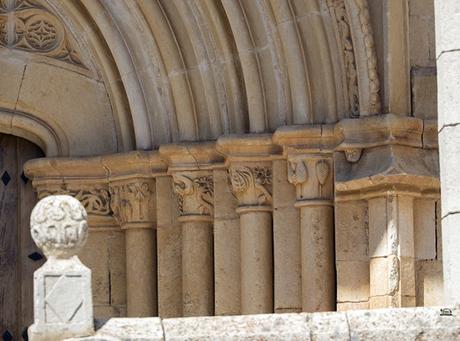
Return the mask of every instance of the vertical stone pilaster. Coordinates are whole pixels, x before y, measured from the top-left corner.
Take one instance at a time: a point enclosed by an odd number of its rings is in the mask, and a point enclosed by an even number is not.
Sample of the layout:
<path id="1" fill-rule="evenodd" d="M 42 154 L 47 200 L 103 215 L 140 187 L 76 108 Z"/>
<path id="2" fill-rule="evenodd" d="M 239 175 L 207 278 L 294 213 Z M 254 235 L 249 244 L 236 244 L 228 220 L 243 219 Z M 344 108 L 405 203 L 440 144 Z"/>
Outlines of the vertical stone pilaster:
<path id="1" fill-rule="evenodd" d="M 145 317 L 157 315 L 156 246 L 156 238 L 155 229 L 156 225 L 155 208 L 155 181 L 150 178 L 131 178 L 110 183 L 111 205 L 114 215 L 121 227 L 125 232 L 127 291 L 127 317 Z"/>
<path id="2" fill-rule="evenodd" d="M 269 313 L 273 311 L 273 261 L 272 218 L 271 214 L 272 208 L 272 197 L 271 193 L 272 175 L 271 163 L 267 162 L 254 163 L 247 162 L 232 164 L 229 169 L 229 173 L 233 192 L 238 200 L 237 212 L 240 217 L 240 240 L 241 262 L 241 314 Z"/>
<path id="3" fill-rule="evenodd" d="M 180 224 L 177 220 L 177 201 L 173 191 L 172 178 L 169 176 L 161 176 L 156 178 L 157 228 L 158 290 L 158 304 L 159 316 L 163 318 L 179 317 L 182 316 L 182 259 L 181 255 L 182 233 Z"/>
<path id="4" fill-rule="evenodd" d="M 442 209 L 441 215 L 442 219 L 442 253 L 445 295 L 445 303 L 449 305 L 460 304 L 460 262 L 459 258 L 460 250 L 460 157 L 460 111 L 459 107 L 460 53 L 460 23 L 457 19 L 457 14 L 460 9 L 460 2 L 453 0 L 435 0 L 436 53 L 438 88 L 438 121 L 439 155 Z"/>
<path id="5" fill-rule="evenodd" d="M 179 215 L 178 220 L 182 227 L 182 288 L 183 316 L 208 316 L 214 314 L 213 263 L 213 199 L 214 193 L 212 171 L 182 171 L 172 173 L 175 193 L 178 200 Z"/>
<path id="6" fill-rule="evenodd" d="M 214 205 L 214 260 L 215 282 L 215 315 L 239 315 L 241 310 L 241 288 L 240 259 L 240 225 L 238 213 L 236 213 L 237 201 L 231 190 L 231 185 L 228 178 L 228 173 L 225 168 L 213 169 L 214 191 L 219 194 L 215 196 Z"/>
<path id="7" fill-rule="evenodd" d="M 369 245 L 370 267 L 370 308 L 399 307 L 411 307 L 415 306 L 416 287 L 415 282 L 414 227 L 414 198 L 408 195 L 385 195 L 385 196 L 369 199 Z"/>
<path id="8" fill-rule="evenodd" d="M 296 195 L 297 201 L 295 205 L 300 211 L 300 219 L 302 298 L 302 310 L 306 312 L 328 311 L 335 310 L 335 282 L 333 233 L 334 225 L 332 169 L 331 159 L 320 155 L 296 155 L 288 157 L 288 181 L 296 187 Z"/>
<path id="9" fill-rule="evenodd" d="M 301 258 L 300 217 L 300 211 L 295 207 L 296 199 L 296 188 L 288 182 L 287 165 L 287 161 L 283 159 L 273 161 L 273 236 L 274 258 L 274 313 L 293 313 L 302 311 Z"/>

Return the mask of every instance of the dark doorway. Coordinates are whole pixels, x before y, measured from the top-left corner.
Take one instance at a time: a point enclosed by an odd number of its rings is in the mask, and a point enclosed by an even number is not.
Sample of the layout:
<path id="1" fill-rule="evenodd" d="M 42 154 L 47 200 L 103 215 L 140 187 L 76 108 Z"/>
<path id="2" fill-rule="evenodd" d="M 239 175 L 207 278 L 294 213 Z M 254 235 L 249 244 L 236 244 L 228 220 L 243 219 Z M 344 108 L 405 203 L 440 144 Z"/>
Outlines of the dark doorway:
<path id="1" fill-rule="evenodd" d="M 42 151 L 35 145 L 23 139 L 10 135 L 0 134 L 0 340 L 27 340 L 26 328 L 33 323 L 33 272 L 44 263 L 43 255 L 31 239 L 29 225 L 30 213 L 37 200 L 30 181 L 23 173 L 24 163 L 28 160 L 44 156 Z"/>

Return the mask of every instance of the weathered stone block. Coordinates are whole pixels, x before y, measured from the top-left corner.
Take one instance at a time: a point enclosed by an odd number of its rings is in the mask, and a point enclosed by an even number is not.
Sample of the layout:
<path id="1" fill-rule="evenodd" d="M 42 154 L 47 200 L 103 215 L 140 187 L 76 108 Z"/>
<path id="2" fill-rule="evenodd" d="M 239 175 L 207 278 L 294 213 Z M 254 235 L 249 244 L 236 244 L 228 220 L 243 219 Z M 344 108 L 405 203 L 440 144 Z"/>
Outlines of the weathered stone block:
<path id="1" fill-rule="evenodd" d="M 180 319 L 171 319 L 163 320 L 163 327 L 166 340 L 173 341 L 188 340 L 186 341 L 227 340 L 268 340 L 272 341 L 291 340 L 299 340 L 310 341 L 310 329 L 307 323 L 305 315 L 301 314 L 267 314 L 265 315 L 231 316 L 217 317 L 207 317 Z"/>
<path id="2" fill-rule="evenodd" d="M 368 231 L 369 227 L 368 222 L 368 211 L 367 202 L 363 201 L 355 201 L 351 202 L 337 202 L 335 208 L 335 225 L 336 259 L 342 261 L 342 260 L 365 261 L 369 260 L 368 244 Z"/>
<path id="3" fill-rule="evenodd" d="M 456 50 L 460 49 L 460 41 L 458 38 L 460 35 L 460 26 L 458 22 L 460 14 L 460 3 L 456 0 L 435 0 L 435 18 L 440 18 L 435 22 L 436 40 L 436 47 L 437 59 L 442 52 L 452 50 Z"/>
<path id="4" fill-rule="evenodd" d="M 453 213 L 460 212 L 460 172 L 458 171 L 460 168 L 460 144 L 460 125 L 455 126 L 445 126 L 439 134 L 439 153 L 444 156 L 440 158 L 440 172 L 443 189 L 441 192 L 441 202 L 442 216 Z M 444 224 L 444 219 L 442 223 Z"/>
<path id="5" fill-rule="evenodd" d="M 412 74 L 412 111 L 414 116 L 423 119 L 437 119 L 437 87 L 436 68 L 424 68 L 422 69 L 413 69 Z"/>
<path id="6" fill-rule="evenodd" d="M 370 274 L 369 273 L 369 262 L 361 261 L 337 261 L 336 265 L 337 267 L 337 298 L 338 302 L 357 302 L 368 301 L 370 292 L 369 283 Z"/>
<path id="7" fill-rule="evenodd" d="M 303 314 L 305 317 L 311 332 L 311 341 L 344 340 L 348 340 L 349 334 L 348 324 L 345 313 L 329 312 L 322 312 L 324 313 Z"/>
<path id="8" fill-rule="evenodd" d="M 440 261 L 419 261 L 417 269 L 417 306 L 438 306 L 443 304 L 444 300 L 444 289 L 442 262 Z"/>
<path id="9" fill-rule="evenodd" d="M 460 213 L 450 214 L 442 219 L 442 224 L 443 236 L 448 236 L 448 238 L 443 238 L 443 270 L 445 285 L 445 303 L 456 302 L 460 302 L 460 293 L 457 286 L 460 281 L 460 268 L 457 266 L 458 262 L 458 256 L 457 251 L 460 244 Z"/>
<path id="10" fill-rule="evenodd" d="M 414 231 L 415 255 L 416 259 L 436 259 L 436 201 L 430 199 L 424 200 L 420 200 L 415 200 L 414 205 Z"/>
<path id="11" fill-rule="evenodd" d="M 437 60 L 437 77 L 438 121 L 438 125 L 439 129 L 446 125 L 450 125 L 460 123 L 460 99 L 458 95 L 458 80 L 460 77 L 460 51 L 444 52 Z M 440 140 L 440 146 L 442 143 Z M 456 39 L 460 41 L 457 37 Z"/>

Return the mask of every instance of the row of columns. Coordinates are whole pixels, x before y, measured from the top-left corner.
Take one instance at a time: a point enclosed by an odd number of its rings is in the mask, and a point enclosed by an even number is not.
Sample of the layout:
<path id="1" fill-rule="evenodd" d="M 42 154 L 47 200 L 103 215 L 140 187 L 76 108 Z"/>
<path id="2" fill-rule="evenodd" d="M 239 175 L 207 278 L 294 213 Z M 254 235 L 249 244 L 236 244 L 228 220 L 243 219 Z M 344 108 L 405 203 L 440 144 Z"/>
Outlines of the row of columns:
<path id="1" fill-rule="evenodd" d="M 268 158 L 230 159 L 227 165 L 229 183 L 238 203 L 236 210 L 239 217 L 240 231 L 240 246 L 241 314 L 271 313 L 274 308 L 273 295 L 274 287 L 272 208 L 272 161 Z M 332 161 L 319 155 L 306 156 L 300 155 L 289 160 L 287 169 L 289 181 L 295 186 L 298 194 L 296 206 L 300 211 L 302 275 L 302 310 L 307 312 L 335 310 L 334 250 L 333 246 Z M 219 193 L 214 193 L 213 168 L 206 169 L 206 163 L 203 159 L 201 164 L 178 165 L 173 162 L 168 172 L 173 181 L 173 188 L 178 204 L 177 219 L 182 229 L 181 248 L 182 270 L 182 316 L 205 316 L 214 314 L 214 280 L 213 219 L 214 201 L 219 199 Z M 126 248 L 127 303 L 128 317 L 157 315 L 157 301 L 156 220 L 155 179 L 142 177 L 110 182 L 111 206 L 115 217 L 125 232 Z"/>

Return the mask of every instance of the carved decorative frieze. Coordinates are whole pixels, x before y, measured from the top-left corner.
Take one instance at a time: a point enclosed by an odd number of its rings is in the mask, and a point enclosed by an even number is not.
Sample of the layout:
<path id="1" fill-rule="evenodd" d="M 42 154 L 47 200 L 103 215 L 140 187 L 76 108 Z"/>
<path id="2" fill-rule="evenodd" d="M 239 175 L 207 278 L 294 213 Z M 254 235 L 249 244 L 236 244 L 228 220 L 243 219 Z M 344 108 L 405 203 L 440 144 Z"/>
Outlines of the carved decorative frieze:
<path id="1" fill-rule="evenodd" d="M 79 190 L 63 188 L 59 188 L 52 190 L 47 189 L 43 190 L 39 190 L 38 195 L 39 199 L 52 195 L 69 195 L 77 199 L 81 202 L 88 214 L 93 215 L 103 216 L 110 215 L 112 212 L 110 206 L 110 192 L 106 189 L 96 187 L 92 189 L 81 189 Z"/>
<path id="2" fill-rule="evenodd" d="M 355 44 L 353 41 L 351 19 L 347 9 L 346 0 L 328 0 L 328 5 L 335 17 L 340 38 L 340 43 L 342 48 L 345 67 L 349 101 L 351 114 L 352 117 L 359 117 L 360 113 L 360 108 L 358 76 L 356 57 Z M 357 11 L 357 15 L 361 28 L 364 50 L 367 61 L 367 68 L 369 87 L 369 97 L 368 110 L 372 113 L 379 113 L 381 108 L 380 98 L 379 94 L 380 88 L 380 83 L 377 71 L 377 58 L 375 50 L 373 33 L 370 18 L 367 0 L 354 0 Z"/>
<path id="3" fill-rule="evenodd" d="M 155 221 L 154 206 L 154 198 L 155 192 L 153 186 L 153 181 L 143 180 L 117 183 L 110 185 L 110 192 L 111 198 L 110 203 L 114 216 L 122 226 L 135 223 L 151 223 Z"/>
<path id="4" fill-rule="evenodd" d="M 182 173 L 173 173 L 174 188 L 178 201 L 179 212 L 180 216 L 195 215 L 202 215 L 211 216 L 213 212 L 213 195 L 214 197 L 213 180 L 212 175 L 205 175 L 200 172 L 186 172 Z"/>
<path id="5" fill-rule="evenodd" d="M 70 34 L 66 30 L 64 24 L 46 7 L 37 0 L 0 0 L 0 46 L 35 53 L 63 61 L 80 67 L 84 67 L 79 53 L 76 47 L 76 43 L 70 38 Z"/>
<path id="6" fill-rule="evenodd" d="M 240 206 L 253 206 L 257 205 L 264 206 L 268 206 L 272 204 L 271 186 L 272 182 L 272 172 L 270 168 L 266 166 L 259 166 L 251 167 L 238 165 L 240 166 L 231 166 L 229 170 L 230 179 L 233 192 L 239 201 Z"/>
<path id="7" fill-rule="evenodd" d="M 370 110 L 375 113 L 379 113 L 381 108 L 380 97 L 379 93 L 380 89 L 380 83 L 377 71 L 377 56 L 376 54 L 372 26 L 371 26 L 369 10 L 367 0 L 355 0 L 359 11 L 358 16 L 361 24 L 361 28 L 364 36 L 364 45 L 367 58 L 368 74 L 369 76 Z"/>
<path id="8" fill-rule="evenodd" d="M 348 93 L 351 115 L 353 116 L 359 116 L 359 97 L 358 80 L 354 50 L 349 19 L 344 0 L 329 0 L 329 5 L 335 15 L 342 45 L 343 55 L 346 69 L 346 73 Z"/>

